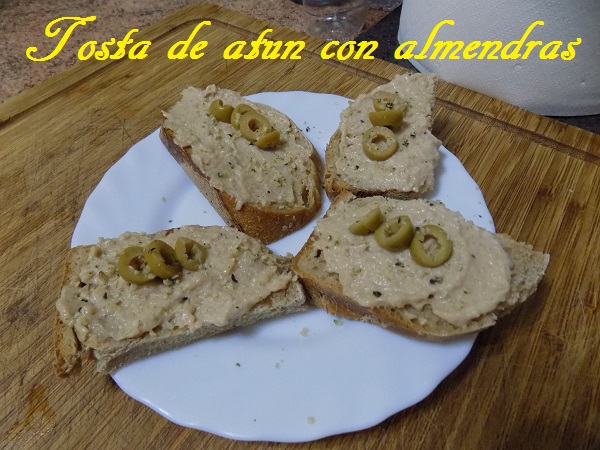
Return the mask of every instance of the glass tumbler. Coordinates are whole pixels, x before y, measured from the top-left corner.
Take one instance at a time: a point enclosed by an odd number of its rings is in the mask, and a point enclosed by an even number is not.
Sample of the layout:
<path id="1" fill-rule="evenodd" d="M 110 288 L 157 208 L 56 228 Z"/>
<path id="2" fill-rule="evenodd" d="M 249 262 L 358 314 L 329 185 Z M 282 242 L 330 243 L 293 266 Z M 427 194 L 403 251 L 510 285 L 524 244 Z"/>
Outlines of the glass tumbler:
<path id="1" fill-rule="evenodd" d="M 303 0 L 303 5 L 308 21 L 306 30 L 311 35 L 329 41 L 336 40 L 342 42 L 350 40 L 357 36 L 365 22 L 368 6 L 367 0 Z"/>

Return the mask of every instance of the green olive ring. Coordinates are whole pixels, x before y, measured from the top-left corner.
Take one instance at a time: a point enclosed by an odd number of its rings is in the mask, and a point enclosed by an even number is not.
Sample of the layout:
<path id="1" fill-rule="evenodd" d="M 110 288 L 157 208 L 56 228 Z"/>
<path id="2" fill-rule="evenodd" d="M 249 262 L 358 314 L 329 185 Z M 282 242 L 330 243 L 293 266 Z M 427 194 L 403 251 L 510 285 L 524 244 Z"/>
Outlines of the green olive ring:
<path id="1" fill-rule="evenodd" d="M 176 242 L 175 247 L 175 255 L 177 260 L 182 267 L 188 270 L 197 271 L 207 258 L 208 251 L 203 245 L 192 239 L 185 237 L 179 237 Z"/>
<path id="2" fill-rule="evenodd" d="M 375 126 L 388 127 L 394 128 L 399 126 L 402 122 L 404 118 L 404 111 L 396 110 L 387 110 L 383 111 L 373 111 L 368 114 L 371 124 Z"/>
<path id="3" fill-rule="evenodd" d="M 373 94 L 372 102 L 374 107 L 376 111 L 381 111 L 392 110 L 405 111 L 408 105 L 408 103 L 395 93 L 384 91 L 378 91 Z"/>
<path id="4" fill-rule="evenodd" d="M 168 244 L 161 240 L 154 240 L 148 244 L 144 250 L 144 257 L 152 273 L 161 278 L 164 279 L 172 278 L 181 272 L 181 267 L 178 262 L 174 249 Z"/>
<path id="5" fill-rule="evenodd" d="M 362 140 L 362 145 L 364 153 L 369 159 L 377 161 L 382 161 L 391 157 L 398 150 L 398 143 L 395 134 L 389 129 L 385 127 L 375 126 L 366 131 L 363 135 Z"/>
<path id="6" fill-rule="evenodd" d="M 414 261 L 418 264 L 425 267 L 434 268 L 439 266 L 446 262 L 451 256 L 453 249 L 452 241 L 448 237 L 446 232 L 441 227 L 434 225 L 425 225 L 416 228 L 414 236 L 410 245 L 410 253 Z"/>
<path id="7" fill-rule="evenodd" d="M 117 264 L 117 270 L 120 276 L 127 282 L 137 284 L 144 284 L 155 278 L 155 275 L 144 270 L 147 264 L 144 255 L 144 248 L 137 246 L 131 246 L 124 249 L 120 255 Z"/>
<path id="8" fill-rule="evenodd" d="M 263 115 L 255 111 L 250 111 L 242 115 L 239 122 L 239 129 L 243 137 L 252 142 L 255 142 L 272 131 L 272 126 L 268 119 Z"/>
<path id="9" fill-rule="evenodd" d="M 377 229 L 380 225 L 382 221 L 382 217 L 381 212 L 379 208 L 375 208 L 368 213 L 360 219 L 348 227 L 350 232 L 356 235 L 366 236 Z"/>
<path id="10" fill-rule="evenodd" d="M 231 105 L 226 104 L 224 105 L 222 99 L 216 99 L 209 105 L 208 112 L 212 115 L 219 121 L 227 123 L 230 123 L 232 114 L 234 109 Z"/>
<path id="11" fill-rule="evenodd" d="M 377 243 L 383 248 L 390 251 L 400 251 L 409 247 L 414 234 L 414 229 L 411 219 L 405 215 L 400 215 L 386 221 L 375 230 L 374 237 Z"/>
<path id="12" fill-rule="evenodd" d="M 230 120 L 231 125 L 238 130 L 240 126 L 240 120 L 242 116 L 246 113 L 255 111 L 253 107 L 247 104 L 239 103 L 233 110 Z"/>
<path id="13" fill-rule="evenodd" d="M 272 148 L 276 146 L 280 143 L 280 134 L 278 130 L 273 130 L 259 137 L 256 142 L 257 147 L 264 149 L 268 149 Z"/>

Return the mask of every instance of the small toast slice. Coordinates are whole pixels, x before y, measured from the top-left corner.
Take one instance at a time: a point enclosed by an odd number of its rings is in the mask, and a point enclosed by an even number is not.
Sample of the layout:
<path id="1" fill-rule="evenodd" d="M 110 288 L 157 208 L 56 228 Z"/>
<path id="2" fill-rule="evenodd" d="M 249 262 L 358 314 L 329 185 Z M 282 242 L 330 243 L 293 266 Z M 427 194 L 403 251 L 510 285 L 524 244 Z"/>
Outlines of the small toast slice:
<path id="1" fill-rule="evenodd" d="M 244 99 L 236 92 L 211 85 L 204 89 L 188 88 L 183 91 L 181 100 L 168 111 L 163 113 L 165 119 L 160 132 L 160 138 L 168 150 L 226 223 L 260 240 L 266 244 L 276 241 L 299 229 L 312 220 L 321 207 L 321 162 L 315 148 L 297 126 L 287 116 L 271 107 Z M 219 99 L 225 104 L 234 107 L 240 104 L 248 105 L 267 118 L 275 130 L 280 133 L 280 143 L 270 149 L 262 149 L 246 138 L 230 123 L 217 120 L 208 110 L 211 103 Z"/>
<path id="2" fill-rule="evenodd" d="M 495 324 L 498 318 L 507 314 L 535 292 L 549 262 L 549 255 L 533 250 L 530 245 L 516 241 L 506 235 L 492 233 L 464 220 L 459 214 L 448 210 L 440 203 L 417 199 L 405 201 L 381 197 L 357 198 L 346 192 L 337 196 L 324 218 L 320 219 L 310 238 L 293 260 L 292 267 L 305 287 L 312 303 L 334 315 L 365 321 L 432 340 L 440 340 L 482 330 Z M 416 264 L 407 248 L 397 253 L 382 249 L 375 240 L 373 235 L 357 236 L 348 231 L 348 226 L 378 207 L 386 218 L 408 213 L 415 227 L 428 223 L 437 223 L 446 230 L 454 246 L 450 259 L 440 267 L 428 268 Z M 496 255 L 491 260 L 485 259 L 487 254 Z"/>
<path id="3" fill-rule="evenodd" d="M 340 115 L 340 125 L 331 138 L 326 148 L 324 186 L 329 199 L 333 199 L 343 191 L 348 191 L 360 197 L 378 195 L 404 199 L 417 198 L 434 187 L 434 173 L 439 157 L 438 147 L 442 144 L 431 132 L 432 122 L 432 108 L 435 101 L 435 85 L 437 79 L 435 75 L 413 73 L 395 76 L 389 83 L 377 87 L 369 93 L 359 95 Z M 390 128 L 393 132 L 399 149 L 386 160 L 372 160 L 364 152 L 362 140 L 364 133 L 373 126 L 368 114 L 374 112 L 373 95 L 381 91 L 398 95 L 401 101 L 407 103 L 403 120 L 399 126 Z"/>
<path id="4" fill-rule="evenodd" d="M 249 325 L 258 321 L 306 309 L 304 290 L 290 268 L 290 258 L 277 256 L 257 240 L 229 227 L 203 227 L 190 225 L 149 235 L 144 233 L 125 233 L 115 239 L 100 239 L 97 244 L 72 248 L 67 257 L 60 298 L 57 302 L 57 314 L 55 328 L 55 368 L 58 375 L 64 377 L 76 371 L 84 355 L 90 355 L 95 361 L 97 373 L 109 373 L 129 362 L 163 351 L 176 348 L 234 328 Z M 125 248 L 132 246 L 144 247 L 153 240 L 159 239 L 174 247 L 180 237 L 192 239 L 207 248 L 206 259 L 197 271 L 184 269 L 177 276 L 163 280 L 156 278 L 144 284 L 129 283 L 118 274 L 118 258 Z"/>

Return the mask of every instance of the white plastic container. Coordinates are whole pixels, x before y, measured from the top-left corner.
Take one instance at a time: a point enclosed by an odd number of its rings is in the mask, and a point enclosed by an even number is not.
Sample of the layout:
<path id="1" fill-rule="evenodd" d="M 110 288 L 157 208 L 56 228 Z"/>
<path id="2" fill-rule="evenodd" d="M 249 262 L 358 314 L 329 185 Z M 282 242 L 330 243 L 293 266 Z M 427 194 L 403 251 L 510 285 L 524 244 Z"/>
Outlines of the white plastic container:
<path id="1" fill-rule="evenodd" d="M 492 96 L 541 114 L 563 116 L 600 114 L 600 0 L 508 0 L 503 2 L 480 0 L 404 0 L 399 27 L 398 39 L 400 44 L 410 41 L 418 41 L 412 55 L 420 55 L 435 27 L 444 20 L 453 21 L 454 25 L 446 23 L 439 28 L 425 53 L 430 56 L 422 59 L 413 57 L 408 60 L 420 71 L 438 73 L 442 79 Z M 468 54 L 478 55 L 471 59 L 465 58 L 464 49 L 455 54 L 459 59 L 442 58 L 440 53 L 432 59 L 433 45 L 437 41 L 463 41 L 465 46 L 476 41 L 501 41 L 504 47 L 513 41 L 517 42 L 505 50 L 506 56 L 522 54 L 516 59 L 489 59 L 486 53 L 480 60 L 481 48 Z M 524 59 L 528 43 L 541 40 L 542 44 L 528 44 L 533 48 Z M 537 24 L 525 35 L 534 22 L 543 22 Z M 541 55 L 544 45 L 548 49 Z M 570 42 L 572 53 L 568 53 Z M 517 49 L 518 41 L 523 43 Z"/>

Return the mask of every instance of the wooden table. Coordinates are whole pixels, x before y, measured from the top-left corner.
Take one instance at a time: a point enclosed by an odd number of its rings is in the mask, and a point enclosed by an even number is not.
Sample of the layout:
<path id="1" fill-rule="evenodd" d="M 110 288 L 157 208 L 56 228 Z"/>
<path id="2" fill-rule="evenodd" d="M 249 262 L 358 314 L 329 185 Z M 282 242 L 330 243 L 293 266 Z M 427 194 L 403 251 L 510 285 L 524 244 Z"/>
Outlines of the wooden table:
<path id="1" fill-rule="evenodd" d="M 388 448 L 598 448 L 600 444 L 600 326 L 599 322 L 600 214 L 600 136 L 568 126 L 450 84 L 440 83 L 435 111 L 434 132 L 461 161 L 481 187 L 498 230 L 552 254 L 547 274 L 534 298 L 496 326 L 480 334 L 469 356 L 427 399 L 370 429 L 302 445 L 236 442 L 175 425 L 122 393 L 109 377 L 95 376 L 87 365 L 77 378 L 58 379 L 52 370 L 54 305 L 59 293 L 64 256 L 84 202 L 107 169 L 135 143 L 158 127 L 162 110 L 174 104 L 184 86 L 213 83 L 249 94 L 262 91 L 301 90 L 339 94 L 352 98 L 384 82 L 403 69 L 381 61 L 324 61 L 319 53 L 322 42 L 276 26 L 271 39 L 306 41 L 300 60 L 223 60 L 221 51 L 234 40 L 254 40 L 269 24 L 217 7 L 202 5 L 184 10 L 143 31 L 138 38 L 153 41 L 145 60 L 86 61 L 0 105 L 0 190 L 3 201 L 0 232 L 2 263 L 0 315 L 0 396 L 0 441 L 8 448 L 337 448 L 341 449 Z M 210 43 L 201 59 L 167 60 L 167 50 L 175 42 L 186 38 L 202 19 L 213 22 L 200 35 Z"/>

